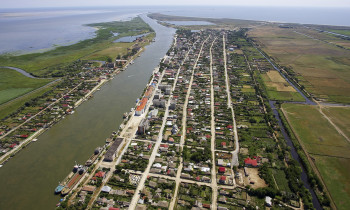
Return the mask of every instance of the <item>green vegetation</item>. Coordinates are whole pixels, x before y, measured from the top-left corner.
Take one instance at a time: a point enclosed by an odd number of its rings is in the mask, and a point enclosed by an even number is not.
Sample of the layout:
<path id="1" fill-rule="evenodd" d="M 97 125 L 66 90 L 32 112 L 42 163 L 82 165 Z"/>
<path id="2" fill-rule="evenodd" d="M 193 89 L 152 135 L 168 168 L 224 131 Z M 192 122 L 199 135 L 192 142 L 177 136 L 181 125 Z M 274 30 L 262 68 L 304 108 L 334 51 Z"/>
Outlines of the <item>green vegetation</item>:
<path id="1" fill-rule="evenodd" d="M 314 30 L 296 27 L 292 30 L 271 25 L 267 25 L 255 28 L 249 32 L 249 36 L 254 40 L 256 44 L 272 57 L 275 62 L 281 65 L 280 67 L 285 70 L 288 75 L 301 85 L 301 87 L 318 98 L 325 99 L 329 101 L 341 103 L 350 103 L 350 71 L 345 71 L 350 67 L 349 51 L 332 42 L 341 42 L 344 46 L 350 44 L 350 42 L 324 33 L 315 32 Z M 312 39 L 302 34 L 310 35 L 317 39 Z"/>
<path id="2" fill-rule="evenodd" d="M 323 111 L 332 121 L 334 123 L 344 132 L 347 137 L 350 137 L 350 117 L 349 119 L 350 113 L 350 107 L 326 107 L 322 109 L 324 110 Z"/>
<path id="3" fill-rule="evenodd" d="M 262 80 L 267 92 L 268 97 L 270 100 L 291 101 L 304 101 L 304 99 L 287 81 L 282 77 L 278 71 L 274 70 L 270 70 L 269 72 L 262 74 L 261 75 Z"/>
<path id="4" fill-rule="evenodd" d="M 0 55 L 0 64 L 10 66 L 21 68 L 37 76 L 44 77 L 51 76 L 52 72 L 56 70 L 60 66 L 67 64 L 79 59 L 83 59 L 89 55 L 116 45 L 112 43 L 116 39 L 121 37 L 141 34 L 154 31 L 140 18 L 138 17 L 126 22 L 118 22 L 118 21 L 106 23 L 89 24 L 88 26 L 100 28 L 96 33 L 96 37 L 91 39 L 84 40 L 69 46 L 62 46 L 48 52 L 27 54 L 18 56 L 4 55 Z M 120 33 L 116 38 L 113 33 Z"/>
<path id="5" fill-rule="evenodd" d="M 56 84 L 56 83 L 44 88 L 36 90 L 31 93 L 20 98 L 5 104 L 1 105 L 0 106 L 0 119 L 2 119 L 10 114 L 16 112 L 14 111 L 21 109 L 19 108 L 24 107 L 26 102 L 38 97 L 42 95 L 52 89 L 52 86 Z"/>
<path id="6" fill-rule="evenodd" d="M 95 60 L 110 61 L 119 56 L 123 56 L 123 58 L 128 59 L 128 56 L 134 55 L 134 51 L 146 45 L 152 40 L 155 35 L 151 33 L 144 37 L 145 41 L 137 43 L 112 43 L 116 39 L 125 36 L 135 35 L 154 31 L 139 17 L 126 22 L 115 22 L 92 24 L 88 26 L 97 27 L 100 29 L 96 32 L 96 37 L 68 46 L 57 47 L 56 49 L 42 53 L 35 53 L 16 56 L 5 54 L 0 56 L 0 63 L 3 65 L 21 68 L 33 75 L 46 78 L 53 77 L 73 76 L 73 74 L 78 73 L 82 70 L 82 64 L 81 59 L 88 60 Z M 26 77 L 13 70 L 5 69 L 0 69 L 0 104 L 22 95 L 43 86 L 53 79 L 34 79 Z M 28 101 L 32 100 L 50 89 L 45 87 L 45 91 L 38 90 L 10 103 L 0 107 L 0 119 L 5 117 L 14 112 L 22 106 Z M 118 32 L 117 38 L 112 34 Z"/>
<path id="7" fill-rule="evenodd" d="M 344 35 L 350 36 L 350 30 L 344 30 L 330 29 L 332 30 L 327 30 L 329 31 Z"/>
<path id="8" fill-rule="evenodd" d="M 12 99 L 22 95 L 26 93 L 42 86 L 46 84 L 52 80 L 50 79 L 36 79 L 27 77 L 18 72 L 14 70 L 2 68 L 0 68 L 0 104 L 4 103 Z"/>
<path id="9" fill-rule="evenodd" d="M 288 104 L 283 104 L 282 106 L 293 129 L 302 143 L 307 152 L 315 161 L 316 166 L 322 177 L 338 209 L 339 208 L 346 207 L 344 209 L 349 207 L 350 203 L 346 203 L 350 197 L 350 190 L 345 186 L 349 186 L 350 175 L 348 166 L 349 165 L 349 155 L 350 145 L 317 110 L 316 107 L 306 105 Z"/>

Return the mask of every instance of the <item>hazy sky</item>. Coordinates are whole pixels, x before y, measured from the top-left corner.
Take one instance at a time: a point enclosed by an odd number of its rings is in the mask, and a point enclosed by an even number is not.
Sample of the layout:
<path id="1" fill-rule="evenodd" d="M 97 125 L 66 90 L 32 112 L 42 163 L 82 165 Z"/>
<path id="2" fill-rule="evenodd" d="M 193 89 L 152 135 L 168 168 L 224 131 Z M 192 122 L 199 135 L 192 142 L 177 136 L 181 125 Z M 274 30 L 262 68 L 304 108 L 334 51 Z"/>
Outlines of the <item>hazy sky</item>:
<path id="1" fill-rule="evenodd" d="M 58 7 L 81 6 L 114 6 L 137 5 L 214 5 L 218 6 L 223 5 L 230 5 L 253 6 L 295 6 L 318 7 L 350 7 L 350 0 L 175 0 L 171 1 L 163 0 L 1 0 L 1 7 L 4 8 L 43 7 Z"/>

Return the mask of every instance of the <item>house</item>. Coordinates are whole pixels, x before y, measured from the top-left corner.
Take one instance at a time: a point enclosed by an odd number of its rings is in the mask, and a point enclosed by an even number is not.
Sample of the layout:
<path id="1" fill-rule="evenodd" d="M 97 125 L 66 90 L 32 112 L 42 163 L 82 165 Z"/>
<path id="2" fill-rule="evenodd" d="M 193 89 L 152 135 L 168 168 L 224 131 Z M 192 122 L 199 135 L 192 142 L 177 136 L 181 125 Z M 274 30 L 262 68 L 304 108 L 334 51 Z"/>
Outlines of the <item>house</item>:
<path id="1" fill-rule="evenodd" d="M 226 168 L 224 167 L 219 167 L 219 168 L 218 172 L 221 173 L 225 173 L 226 172 Z"/>
<path id="2" fill-rule="evenodd" d="M 151 181 L 150 180 L 149 185 L 151 188 L 156 188 L 157 187 L 157 183 L 153 181 Z"/>
<path id="3" fill-rule="evenodd" d="M 101 171 L 100 171 L 96 173 L 95 176 L 95 177 L 104 178 L 106 173 L 107 172 Z"/>
<path id="4" fill-rule="evenodd" d="M 169 145 L 165 144 L 161 144 L 159 148 L 160 151 L 163 152 L 167 152 L 169 147 Z"/>
<path id="5" fill-rule="evenodd" d="M 221 184 L 226 184 L 226 176 L 221 176 L 219 182 Z"/>
<path id="6" fill-rule="evenodd" d="M 258 165 L 257 160 L 256 159 L 252 159 L 248 157 L 249 158 L 247 158 L 244 160 L 245 166 L 257 167 Z"/>
<path id="7" fill-rule="evenodd" d="M 192 178 L 191 177 L 189 174 L 183 173 L 181 174 L 181 178 L 188 179 Z"/>
<path id="8" fill-rule="evenodd" d="M 85 185 L 82 190 L 82 191 L 86 191 L 88 193 L 93 193 L 96 189 L 96 187 L 94 186 L 89 185 Z"/>
<path id="9" fill-rule="evenodd" d="M 218 159 L 217 164 L 219 166 L 225 166 L 226 165 L 223 160 L 224 159 Z"/>
<path id="10" fill-rule="evenodd" d="M 222 203 L 226 203 L 227 201 L 227 197 L 223 196 L 220 196 L 218 200 L 218 202 Z"/>
<path id="11" fill-rule="evenodd" d="M 271 207 L 272 207 L 272 198 L 268 196 L 265 197 L 265 202 L 266 206 Z"/>
<path id="12" fill-rule="evenodd" d="M 109 193 L 110 192 L 112 188 L 108 186 L 103 186 L 101 190 L 103 192 Z"/>
<path id="13" fill-rule="evenodd" d="M 205 208 L 210 209 L 211 207 L 211 205 L 209 204 L 204 204 L 202 205 L 204 209 Z"/>

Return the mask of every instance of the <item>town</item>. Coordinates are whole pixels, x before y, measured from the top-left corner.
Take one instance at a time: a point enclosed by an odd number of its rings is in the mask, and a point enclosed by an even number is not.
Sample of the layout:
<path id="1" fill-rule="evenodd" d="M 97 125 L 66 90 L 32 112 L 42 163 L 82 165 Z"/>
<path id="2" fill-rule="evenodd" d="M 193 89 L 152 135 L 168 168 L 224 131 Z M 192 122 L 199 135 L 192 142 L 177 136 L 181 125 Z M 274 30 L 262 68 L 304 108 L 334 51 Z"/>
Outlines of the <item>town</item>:
<path id="1" fill-rule="evenodd" d="M 190 30 L 178 29 L 172 46 L 154 71 L 149 83 L 133 109 L 124 115 L 125 119 L 118 131 L 113 132 L 106 140 L 106 144 L 97 149 L 85 165 L 76 165 L 71 173 L 60 184 L 54 192 L 66 196 L 57 205 L 57 209 L 75 208 L 80 209 L 212 209 L 239 209 L 243 208 L 254 209 L 276 206 L 295 209 L 312 207 L 311 196 L 299 179 L 300 173 L 290 153 L 281 133 L 264 90 L 257 76 L 273 68 L 259 52 L 243 35 L 245 31 L 215 30 Z"/>

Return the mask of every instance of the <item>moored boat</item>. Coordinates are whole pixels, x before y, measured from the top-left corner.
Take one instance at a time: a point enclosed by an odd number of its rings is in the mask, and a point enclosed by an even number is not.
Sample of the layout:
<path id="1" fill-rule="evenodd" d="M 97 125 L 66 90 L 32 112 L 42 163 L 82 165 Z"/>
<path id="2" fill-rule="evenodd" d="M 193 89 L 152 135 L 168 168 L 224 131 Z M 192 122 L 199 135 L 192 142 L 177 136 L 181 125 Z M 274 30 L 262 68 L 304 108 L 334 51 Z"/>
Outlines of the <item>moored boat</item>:
<path id="1" fill-rule="evenodd" d="M 61 192 L 64 188 L 64 186 L 60 184 L 56 187 L 55 191 L 55 195 L 56 194 L 62 193 Z"/>
<path id="2" fill-rule="evenodd" d="M 69 193 L 71 189 L 67 187 L 64 187 L 61 191 L 61 193 L 63 196 L 68 194 Z"/>

